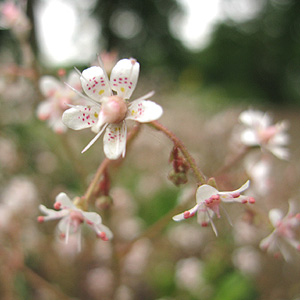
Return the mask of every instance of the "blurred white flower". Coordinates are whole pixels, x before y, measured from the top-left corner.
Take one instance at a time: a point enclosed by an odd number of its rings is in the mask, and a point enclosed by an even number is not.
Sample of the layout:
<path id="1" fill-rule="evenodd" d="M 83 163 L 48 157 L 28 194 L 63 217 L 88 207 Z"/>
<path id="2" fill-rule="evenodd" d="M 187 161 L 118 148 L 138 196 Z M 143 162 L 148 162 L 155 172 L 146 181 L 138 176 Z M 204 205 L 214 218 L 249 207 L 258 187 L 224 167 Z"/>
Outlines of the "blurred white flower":
<path id="1" fill-rule="evenodd" d="M 39 84 L 41 92 L 46 99 L 38 105 L 37 110 L 37 115 L 40 120 L 47 121 L 49 125 L 54 131 L 58 133 L 62 133 L 66 131 L 67 127 L 63 124 L 62 120 L 62 116 L 63 112 L 67 109 L 69 104 L 76 104 L 80 98 L 76 92 L 71 89 L 64 83 L 56 78 L 52 76 L 43 76 L 40 80 Z M 71 71 L 67 79 L 66 83 L 73 86 L 76 90 L 80 90 L 80 82 L 77 74 L 75 71 Z"/>
<path id="2" fill-rule="evenodd" d="M 241 113 L 239 117 L 240 121 L 244 124 L 246 128 L 242 132 L 240 138 L 242 142 L 247 146 L 260 146 L 262 150 L 266 149 L 272 153 L 277 157 L 285 160 L 289 158 L 289 150 L 285 147 L 289 141 L 289 137 L 286 131 L 288 127 L 288 123 L 284 121 L 279 122 L 274 125 L 273 126 L 272 121 L 269 115 L 260 111 L 252 110 L 248 110 Z"/>
<path id="3" fill-rule="evenodd" d="M 244 191 L 249 187 L 249 180 L 245 184 L 238 189 L 234 191 L 224 192 L 220 192 L 212 186 L 206 184 L 202 185 L 197 189 L 196 196 L 196 205 L 189 210 L 175 216 L 173 218 L 174 221 L 181 221 L 189 218 L 193 216 L 197 213 L 197 219 L 200 224 L 205 227 L 210 223 L 216 235 L 217 235 L 217 231 L 215 226 L 212 220 L 213 215 L 216 214 L 219 219 L 220 215 L 220 208 L 221 202 L 228 203 L 232 203 L 236 202 L 245 204 L 246 203 L 255 203 L 254 198 L 240 194 Z"/>
<path id="4" fill-rule="evenodd" d="M 12 0 L 8 0 L 3 2 L 0 4 L 0 27 L 1 27 L 5 29 L 10 29 L 17 37 L 21 38 L 26 37 L 29 32 L 31 28 L 31 26 L 30 22 L 20 5 L 16 4 L 16 2 Z"/>
<path id="5" fill-rule="evenodd" d="M 74 106 L 63 113 L 63 122 L 70 128 L 76 130 L 90 128 L 97 134 L 88 145 L 83 149 L 82 153 L 89 149 L 100 136 L 106 128 L 104 136 L 104 152 L 107 158 L 112 159 L 118 159 L 121 155 L 125 157 L 127 129 L 126 120 L 132 120 L 144 123 L 150 122 L 156 120 L 162 115 L 163 111 L 161 107 L 155 103 L 144 98 L 152 97 L 153 93 L 149 93 L 142 97 L 129 103 L 127 101 L 131 96 L 137 84 L 139 73 L 139 63 L 134 59 L 121 59 L 114 67 L 111 72 L 110 81 L 104 68 L 94 66 L 83 71 L 80 77 L 82 87 L 87 96 L 83 96 L 90 103 L 86 106 L 80 105 Z M 112 91 L 116 92 L 115 96 Z"/>
<path id="6" fill-rule="evenodd" d="M 93 212 L 86 212 L 77 207 L 76 206 L 65 193 L 60 193 L 56 198 L 54 208 L 59 210 L 54 210 L 46 208 L 43 204 L 39 206 L 40 210 L 47 216 L 39 216 L 37 221 L 42 222 L 52 220 L 60 219 L 58 226 L 58 230 L 62 238 L 65 238 L 65 242 L 68 243 L 70 234 L 76 234 L 78 251 L 80 251 L 81 247 L 81 226 L 84 222 L 86 224 L 95 231 L 97 236 L 103 240 L 107 241 L 113 237 L 113 235 L 109 228 L 102 224 L 102 219 L 97 213 Z"/>
<path id="7" fill-rule="evenodd" d="M 286 261 L 291 261 L 292 259 L 291 248 L 293 248 L 300 252 L 300 242 L 296 238 L 296 234 L 295 230 L 300 224 L 300 213 L 296 212 L 295 202 L 290 201 L 288 213 L 284 216 L 281 210 L 275 209 L 270 210 L 269 214 L 269 218 L 272 225 L 274 229 L 272 233 L 261 241 L 260 246 L 262 249 L 272 253 L 276 256 L 281 253 Z"/>

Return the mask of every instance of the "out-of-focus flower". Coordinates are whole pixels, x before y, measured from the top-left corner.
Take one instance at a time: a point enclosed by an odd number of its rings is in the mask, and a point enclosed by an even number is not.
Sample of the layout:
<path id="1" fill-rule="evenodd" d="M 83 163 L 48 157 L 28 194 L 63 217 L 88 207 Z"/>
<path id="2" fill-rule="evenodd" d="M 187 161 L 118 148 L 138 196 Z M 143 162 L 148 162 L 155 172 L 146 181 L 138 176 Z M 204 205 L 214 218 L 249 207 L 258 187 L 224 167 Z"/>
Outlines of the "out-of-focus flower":
<path id="1" fill-rule="evenodd" d="M 194 257 L 189 257 L 191 258 L 183 259 L 179 260 L 177 264 L 176 265 L 176 270 L 175 272 L 177 284 L 182 288 L 195 292 L 204 284 L 204 281 L 202 275 L 203 267 L 201 262 L 198 258 Z"/>
<path id="2" fill-rule="evenodd" d="M 109 228 L 102 224 L 102 219 L 97 213 L 93 212 L 86 212 L 77 207 L 70 199 L 65 193 L 60 193 L 56 198 L 54 206 L 57 210 L 49 209 L 42 205 L 39 206 L 40 210 L 47 216 L 39 216 L 37 221 L 42 222 L 52 220 L 60 219 L 58 226 L 58 230 L 62 238 L 65 238 L 65 242 L 68 243 L 69 235 L 73 233 L 77 235 L 78 248 L 79 252 L 81 248 L 81 226 L 84 222 L 86 224 L 96 232 L 97 237 L 98 237 L 105 241 L 112 239 L 113 235 Z"/>
<path id="3" fill-rule="evenodd" d="M 234 251 L 232 259 L 235 266 L 241 271 L 246 274 L 254 275 L 258 273 L 260 273 L 259 272 L 261 268 L 261 262 L 260 255 L 259 251 L 254 248 L 249 246 L 244 246 L 246 247 L 241 247 Z"/>
<path id="4" fill-rule="evenodd" d="M 289 159 L 289 150 L 285 147 L 289 141 L 289 137 L 286 132 L 288 126 L 288 122 L 284 121 L 279 122 L 274 125 L 272 123 L 271 117 L 266 113 L 260 111 L 252 110 L 248 110 L 241 113 L 239 117 L 240 120 L 246 127 L 242 133 L 240 138 L 243 143 L 248 146 L 260 146 L 262 150 L 266 149 L 272 153 L 277 157 L 281 159 Z"/>
<path id="5" fill-rule="evenodd" d="M 266 196 L 269 192 L 271 188 L 271 162 L 267 156 L 263 156 L 259 161 L 257 158 L 250 155 L 250 156 L 246 157 L 245 162 L 245 169 L 251 180 L 251 190 L 256 194 L 260 196 Z"/>
<path id="6" fill-rule="evenodd" d="M 189 218 L 193 216 L 197 213 L 197 219 L 200 224 L 205 227 L 210 223 L 216 235 L 217 235 L 217 231 L 212 219 L 212 218 L 215 213 L 219 219 L 220 215 L 220 210 L 221 202 L 226 203 L 232 203 L 236 202 L 245 204 L 246 203 L 255 203 L 254 198 L 240 194 L 244 191 L 249 187 L 249 180 L 245 184 L 238 189 L 234 191 L 224 192 L 220 192 L 215 188 L 209 185 L 205 184 L 201 186 L 197 189 L 196 196 L 196 205 L 191 209 L 180 214 L 174 216 L 173 219 L 175 221 L 181 221 Z"/>
<path id="7" fill-rule="evenodd" d="M 283 255 L 284 259 L 288 261 L 292 260 L 292 255 L 290 249 L 293 248 L 300 251 L 300 242 L 296 239 L 296 235 L 295 231 L 296 227 L 300 225 L 300 213 L 297 213 L 296 210 L 295 203 L 290 201 L 288 212 L 285 217 L 280 209 L 274 209 L 270 210 L 269 214 L 269 218 L 271 223 L 274 228 L 273 232 L 268 236 L 261 241 L 260 246 L 262 249 L 272 253 L 277 257 L 280 253 Z"/>
<path id="8" fill-rule="evenodd" d="M 97 134 L 88 145 L 84 148 L 83 153 L 98 139 L 105 129 L 104 142 L 104 151 L 106 156 L 110 159 L 118 159 L 121 155 L 125 157 L 127 129 L 126 120 L 133 120 L 142 123 L 146 123 L 156 120 L 162 115 L 163 111 L 161 107 L 155 103 L 146 99 L 154 94 L 150 93 L 130 103 L 126 102 L 131 96 L 137 84 L 139 73 L 139 63 L 134 59 L 121 59 L 111 71 L 110 82 L 104 68 L 94 66 L 83 71 L 80 78 L 83 89 L 88 97 L 84 98 L 90 102 L 85 106 L 77 105 L 65 111 L 63 115 L 63 122 L 70 128 L 76 130 L 90 128 Z M 116 95 L 112 93 L 115 91 Z"/>
<path id="9" fill-rule="evenodd" d="M 118 59 L 118 52 L 114 50 L 113 51 L 106 52 L 108 51 L 102 51 L 100 55 L 101 60 L 102 60 L 105 71 L 109 74 L 110 74 L 112 70 Z"/>
<path id="10" fill-rule="evenodd" d="M 31 28 L 31 25 L 29 20 L 20 6 L 15 3 L 15 2 L 11 0 L 7 0 L 0 4 L 0 27 L 7 29 L 11 29 L 14 34 L 19 38 L 26 37 L 28 33 Z"/>
<path id="11" fill-rule="evenodd" d="M 52 76 L 43 76 L 40 80 L 39 84 L 41 92 L 46 99 L 38 105 L 37 110 L 37 115 L 40 120 L 47 121 L 49 125 L 54 131 L 58 133 L 62 133 L 66 131 L 67 127 L 63 123 L 61 119 L 63 112 L 67 109 L 69 104 L 75 104 L 79 99 L 78 94 L 71 89 L 65 84 L 63 82 Z M 77 90 L 81 89 L 80 81 L 76 72 L 72 71 L 67 78 L 66 83 L 73 86 Z"/>

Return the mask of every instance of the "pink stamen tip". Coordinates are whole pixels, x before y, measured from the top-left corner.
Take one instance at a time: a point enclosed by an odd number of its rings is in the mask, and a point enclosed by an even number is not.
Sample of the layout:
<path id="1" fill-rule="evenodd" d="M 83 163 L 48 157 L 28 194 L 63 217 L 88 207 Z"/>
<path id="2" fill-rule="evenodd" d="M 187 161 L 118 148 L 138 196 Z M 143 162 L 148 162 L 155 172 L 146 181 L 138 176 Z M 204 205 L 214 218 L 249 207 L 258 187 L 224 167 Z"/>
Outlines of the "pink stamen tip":
<path id="1" fill-rule="evenodd" d="M 240 193 L 233 193 L 232 196 L 233 198 L 237 198 L 240 197 Z"/>
<path id="2" fill-rule="evenodd" d="M 244 204 L 248 203 L 247 199 L 243 199 L 241 203 Z"/>
<path id="3" fill-rule="evenodd" d="M 296 220 L 297 218 L 300 222 L 300 213 L 297 213 L 295 217 L 296 217 Z"/>
<path id="4" fill-rule="evenodd" d="M 105 233 L 106 232 L 100 232 L 97 236 L 103 240 L 104 241 L 108 241 L 108 239 Z"/>
<path id="5" fill-rule="evenodd" d="M 44 222 L 44 216 L 39 216 L 37 219 L 38 222 L 40 223 Z"/>
<path id="6" fill-rule="evenodd" d="M 61 203 L 59 202 L 55 202 L 54 204 L 54 208 L 57 210 L 59 210 L 61 207 Z"/>
<path id="7" fill-rule="evenodd" d="M 60 75 L 61 77 L 66 75 L 66 70 L 64 69 L 59 69 L 57 73 L 59 77 Z"/>
<path id="8" fill-rule="evenodd" d="M 296 248 L 299 252 L 300 250 L 300 244 L 299 245 L 298 244 Z"/>
<path id="9" fill-rule="evenodd" d="M 88 220 L 86 220 L 86 223 L 89 225 L 93 225 L 94 223 L 92 221 Z"/>
<path id="10" fill-rule="evenodd" d="M 221 197 L 217 194 L 218 195 L 214 195 L 210 197 L 211 202 L 212 201 L 221 199 L 219 198 Z"/>
<path id="11" fill-rule="evenodd" d="M 249 203 L 253 204 L 257 201 L 252 197 L 249 197 L 248 202 L 249 200 Z"/>
<path id="12" fill-rule="evenodd" d="M 67 236 L 63 233 L 62 233 L 58 236 L 62 239 L 63 239 Z"/>
<path id="13" fill-rule="evenodd" d="M 188 218 L 191 217 L 191 213 L 189 211 L 185 211 L 183 215 L 186 220 Z"/>
<path id="14" fill-rule="evenodd" d="M 208 225 L 208 223 L 206 222 L 202 222 L 201 225 L 203 227 L 207 227 Z"/>

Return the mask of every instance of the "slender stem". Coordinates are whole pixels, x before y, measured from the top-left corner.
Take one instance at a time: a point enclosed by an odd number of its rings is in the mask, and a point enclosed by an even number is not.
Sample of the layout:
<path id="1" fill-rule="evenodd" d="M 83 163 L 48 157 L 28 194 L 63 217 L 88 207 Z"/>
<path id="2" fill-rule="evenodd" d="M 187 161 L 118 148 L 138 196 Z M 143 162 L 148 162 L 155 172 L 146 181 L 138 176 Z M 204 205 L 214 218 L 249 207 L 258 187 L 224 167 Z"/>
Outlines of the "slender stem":
<path id="1" fill-rule="evenodd" d="M 236 156 L 231 157 L 224 165 L 215 172 L 214 173 L 214 177 L 215 177 L 227 171 L 231 168 L 243 158 L 251 149 L 251 147 L 244 146 L 239 152 L 234 155 Z"/>
<path id="2" fill-rule="evenodd" d="M 56 295 L 58 299 L 66 300 L 70 300 L 71 298 L 64 294 L 61 290 L 57 288 L 53 285 L 51 284 L 43 278 L 28 267 L 24 265 L 22 268 L 22 270 L 27 279 L 28 280 L 33 283 L 36 287 L 41 286 L 45 287 Z"/>
<path id="3" fill-rule="evenodd" d="M 84 201 L 86 208 L 88 204 L 96 187 L 107 167 L 113 162 L 115 162 L 116 161 L 105 158 L 100 165 L 97 170 L 92 180 L 83 197 L 82 196 L 82 201 Z M 135 125 L 128 134 L 126 143 L 128 147 L 133 139 L 135 138 L 141 127 L 140 124 Z M 122 160 L 121 158 L 119 161 Z"/>
<path id="4" fill-rule="evenodd" d="M 206 179 L 204 175 L 199 169 L 196 164 L 196 162 L 180 139 L 176 137 L 176 135 L 164 126 L 157 121 L 152 121 L 154 122 L 148 123 L 158 130 L 162 132 L 173 141 L 174 145 L 178 147 L 181 151 L 186 160 L 190 167 L 193 171 L 195 176 L 200 184 L 204 184 L 206 183 Z"/>

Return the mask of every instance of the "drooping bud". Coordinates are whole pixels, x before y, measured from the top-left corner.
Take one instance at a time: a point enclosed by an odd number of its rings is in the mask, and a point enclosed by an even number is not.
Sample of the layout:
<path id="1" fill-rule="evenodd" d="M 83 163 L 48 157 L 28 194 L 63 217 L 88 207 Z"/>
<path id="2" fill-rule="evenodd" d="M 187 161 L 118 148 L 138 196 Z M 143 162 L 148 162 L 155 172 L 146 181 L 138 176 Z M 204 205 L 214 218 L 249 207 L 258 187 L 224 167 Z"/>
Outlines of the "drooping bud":
<path id="1" fill-rule="evenodd" d="M 175 146 L 172 150 L 172 151 L 170 155 L 169 162 L 172 163 L 173 169 L 169 172 L 168 177 L 176 186 L 179 186 L 180 184 L 184 184 L 188 181 L 187 174 L 189 167 L 184 158 L 180 155 L 178 147 Z"/>

